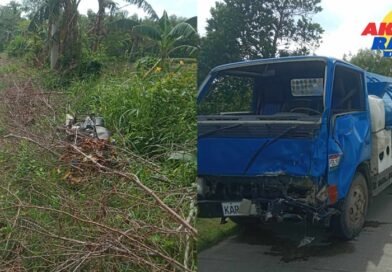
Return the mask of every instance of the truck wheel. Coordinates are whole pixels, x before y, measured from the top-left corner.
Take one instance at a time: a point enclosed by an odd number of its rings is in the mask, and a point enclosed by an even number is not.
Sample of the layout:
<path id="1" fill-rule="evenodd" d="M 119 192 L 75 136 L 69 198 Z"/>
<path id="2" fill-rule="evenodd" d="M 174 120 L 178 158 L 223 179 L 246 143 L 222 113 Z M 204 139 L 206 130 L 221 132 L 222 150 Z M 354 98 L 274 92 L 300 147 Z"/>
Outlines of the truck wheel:
<path id="1" fill-rule="evenodd" d="M 332 218 L 332 225 L 337 235 L 342 238 L 346 240 L 350 240 L 359 234 L 364 224 L 368 206 L 368 190 L 366 181 L 364 176 L 360 173 L 356 173 L 353 180 L 350 190 L 343 204 L 342 209 L 340 214 Z"/>
<path id="2" fill-rule="evenodd" d="M 260 218 L 256 217 L 244 216 L 238 216 L 234 217 L 230 217 L 230 220 L 237 224 L 237 225 L 247 227 L 253 227 L 257 226 L 262 223 L 261 222 Z"/>

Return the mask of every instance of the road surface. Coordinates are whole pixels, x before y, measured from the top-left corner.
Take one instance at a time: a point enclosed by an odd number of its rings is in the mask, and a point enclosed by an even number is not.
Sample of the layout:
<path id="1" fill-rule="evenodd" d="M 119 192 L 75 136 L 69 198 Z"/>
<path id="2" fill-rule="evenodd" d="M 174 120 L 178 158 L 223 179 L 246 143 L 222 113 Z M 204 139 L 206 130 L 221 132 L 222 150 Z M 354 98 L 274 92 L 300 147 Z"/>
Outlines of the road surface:
<path id="1" fill-rule="evenodd" d="M 321 227 L 305 228 L 303 224 L 286 223 L 278 224 L 272 224 L 252 230 L 243 231 L 235 236 L 231 237 L 211 248 L 199 253 L 199 272 L 247 272 L 292 271 L 304 272 L 313 271 L 322 272 L 326 271 L 353 272 L 367 271 L 372 272 L 392 272 L 392 186 L 372 200 L 365 228 L 355 240 L 348 242 L 343 242 L 335 239 Z M 311 244 L 298 248 L 299 244 L 305 235 L 305 230 L 307 235 L 315 238 Z"/>

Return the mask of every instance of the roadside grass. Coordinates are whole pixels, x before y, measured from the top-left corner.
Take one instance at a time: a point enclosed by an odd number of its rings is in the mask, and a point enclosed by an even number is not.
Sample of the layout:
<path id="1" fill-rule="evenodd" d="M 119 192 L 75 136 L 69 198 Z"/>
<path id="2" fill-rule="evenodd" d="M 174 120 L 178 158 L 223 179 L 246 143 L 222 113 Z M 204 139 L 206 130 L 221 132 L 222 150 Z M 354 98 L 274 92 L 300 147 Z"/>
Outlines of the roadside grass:
<path id="1" fill-rule="evenodd" d="M 136 152 L 151 157 L 168 159 L 161 155 L 174 151 L 186 151 L 195 154 L 196 138 L 195 106 L 196 86 L 194 79 L 196 75 L 196 67 L 192 65 L 184 65 L 180 71 L 165 74 L 160 72 L 155 72 L 148 78 L 144 78 L 136 72 L 127 73 L 119 72 L 115 69 L 108 69 L 100 79 L 93 78 L 72 83 L 68 89 L 71 93 L 70 110 L 78 116 L 88 113 L 95 113 L 104 116 L 107 125 L 113 132 L 113 138 L 123 146 L 130 148 Z"/>
<path id="2" fill-rule="evenodd" d="M 0 93 L 6 86 L 6 84 L 0 81 Z"/>
<path id="3" fill-rule="evenodd" d="M 187 266 L 191 271 L 195 266 L 196 244 L 172 217 L 161 209 L 153 198 L 128 180 L 91 169 L 84 170 L 81 179 L 68 180 L 71 166 L 51 153 L 29 141 L 1 137 L 11 133 L 25 135 L 68 157 L 67 149 L 56 147 L 55 139 L 63 137 L 56 127 L 64 123 L 64 115 L 70 111 L 79 117 L 92 112 L 103 116 L 116 141 L 115 167 L 124 172 L 135 174 L 170 207 L 184 219 L 192 212 L 192 203 L 195 193 L 192 185 L 196 175 L 194 101 L 196 93 L 195 66 L 181 67 L 182 71 L 167 74 L 155 73 L 149 79 L 143 79 L 132 69 L 117 73 L 112 70 L 105 71 L 101 77 L 74 81 L 62 89 L 52 90 L 40 86 L 54 86 L 60 81 L 47 71 L 41 72 L 24 66 L 22 62 L 12 60 L 0 67 L 0 79 L 5 78 L 4 87 L 0 94 L 19 92 L 16 101 L 25 103 L 11 111 L 2 99 L 0 106 L 0 212 L 0 269 L 11 270 L 18 267 L 36 271 L 59 269 L 71 270 L 79 267 L 85 271 L 151 271 L 147 262 L 153 263 L 156 271 L 169 271 L 171 261 L 146 251 L 146 259 L 140 259 L 137 254 L 145 252 L 139 247 L 140 242 Z M 127 258 L 115 251 L 100 249 L 100 245 L 113 245 L 116 250 L 123 246 L 135 259 Z M 49 93 L 42 101 L 23 96 L 23 90 Z M 127 240 L 123 234 L 118 237 L 119 232 L 128 234 L 134 240 Z M 191 156 L 172 156 L 179 153 Z M 186 250 L 191 256 L 186 257 Z M 194 223 L 191 216 L 190 223 Z"/>
<path id="4" fill-rule="evenodd" d="M 197 245 L 198 253 L 217 244 L 221 241 L 230 236 L 233 235 L 239 231 L 239 226 L 229 220 L 225 224 L 221 224 L 219 219 L 210 219 L 198 218 L 196 221 L 196 227 L 198 231 L 198 236 Z"/>

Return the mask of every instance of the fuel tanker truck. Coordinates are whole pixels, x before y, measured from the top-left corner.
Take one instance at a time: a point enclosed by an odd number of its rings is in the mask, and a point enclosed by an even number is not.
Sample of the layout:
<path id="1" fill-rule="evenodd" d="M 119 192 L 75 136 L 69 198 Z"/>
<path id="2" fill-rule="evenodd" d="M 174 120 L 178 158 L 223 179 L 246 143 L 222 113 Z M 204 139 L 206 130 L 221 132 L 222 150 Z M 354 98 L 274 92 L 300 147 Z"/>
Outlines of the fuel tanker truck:
<path id="1" fill-rule="evenodd" d="M 391 139 L 392 117 L 392 78 L 370 73 L 349 63 L 332 58 L 313 56 L 254 60 L 222 65 L 213 69 L 201 85 L 198 95 L 198 156 L 197 201 L 199 217 L 209 218 L 218 217 L 224 221 L 228 218 L 239 224 L 247 225 L 258 224 L 272 220 L 281 221 L 294 218 L 306 222 L 325 224 L 343 239 L 351 239 L 361 232 L 371 198 L 377 195 L 392 183 L 392 152 Z"/>

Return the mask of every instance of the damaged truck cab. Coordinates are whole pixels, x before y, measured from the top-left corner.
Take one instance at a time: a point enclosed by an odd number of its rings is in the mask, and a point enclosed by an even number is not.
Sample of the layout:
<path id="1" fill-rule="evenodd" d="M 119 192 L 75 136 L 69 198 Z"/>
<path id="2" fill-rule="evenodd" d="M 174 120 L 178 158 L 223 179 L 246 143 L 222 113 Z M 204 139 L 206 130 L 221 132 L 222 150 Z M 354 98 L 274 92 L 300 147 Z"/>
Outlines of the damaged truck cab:
<path id="1" fill-rule="evenodd" d="M 200 87 L 198 98 L 198 201 L 199 217 L 214 217 L 229 218 L 238 223 L 250 224 L 276 219 L 296 218 L 314 222 L 322 222 L 332 227 L 342 238 L 350 239 L 357 235 L 363 227 L 370 198 L 385 189 L 392 181 L 391 129 L 392 121 L 392 79 L 367 72 L 346 62 L 324 57 L 291 57 L 285 58 L 248 61 L 223 65 L 213 69 Z"/>

